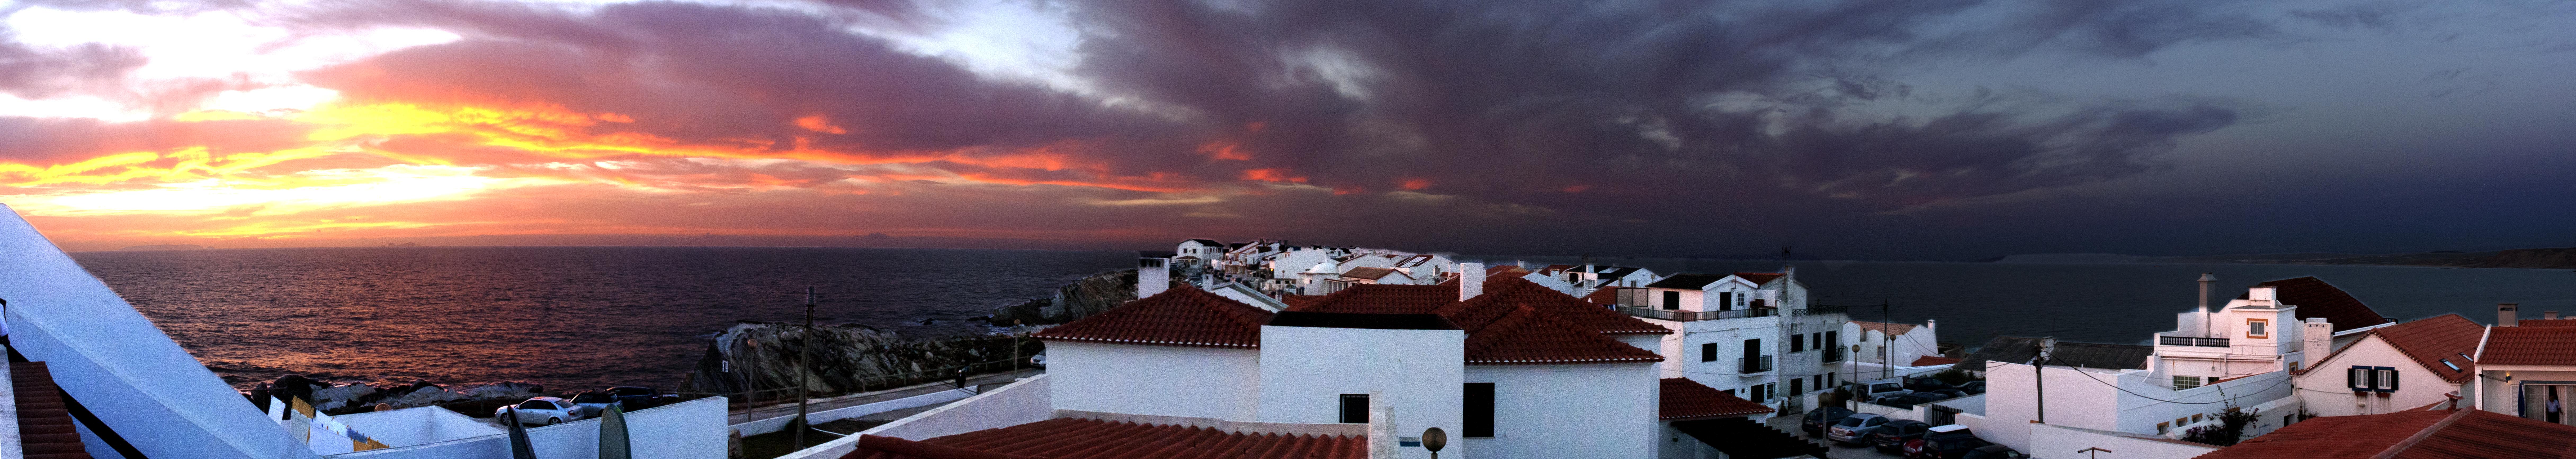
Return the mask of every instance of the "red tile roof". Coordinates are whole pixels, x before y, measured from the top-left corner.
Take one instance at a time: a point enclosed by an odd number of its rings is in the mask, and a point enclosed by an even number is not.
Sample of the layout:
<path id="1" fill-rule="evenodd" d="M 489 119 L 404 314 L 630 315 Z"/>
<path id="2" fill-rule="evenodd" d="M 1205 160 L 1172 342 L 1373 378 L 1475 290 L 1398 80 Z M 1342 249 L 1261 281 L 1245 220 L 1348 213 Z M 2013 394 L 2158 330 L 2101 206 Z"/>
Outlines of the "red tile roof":
<path id="1" fill-rule="evenodd" d="M 1575 298 L 1521 278 L 1504 278 L 1487 282 L 1484 293 L 1467 301 L 1456 301 L 1457 287 L 1454 283 L 1434 286 L 1396 285 L 1356 285 L 1288 310 L 1303 312 L 1398 314 L 1438 314 L 1468 333 L 1465 359 L 1472 364 L 1545 364 L 1599 362 L 1660 362 L 1661 356 L 1603 335 L 1668 334 L 1671 330 Z"/>
<path id="2" fill-rule="evenodd" d="M 1244 433 L 1233 433 L 1207 428 L 1062 418 L 915 441 L 873 436 L 861 437 L 858 450 L 842 457 L 846 459 L 1092 459 L 1131 458 L 1186 459 L 1359 459 L 1368 457 L 1365 437 Z"/>
<path id="3" fill-rule="evenodd" d="M 2298 422 L 2232 446 L 2202 455 L 2196 459 L 2251 459 L 2255 458 L 2360 459 L 2576 458 L 2576 427 L 2526 419 L 2481 410 L 2467 409 L 2438 411 L 2410 411 L 2372 415 L 2323 417 Z"/>
<path id="4" fill-rule="evenodd" d="M 2576 352 L 2568 352 L 2576 347 L 2576 327 L 2491 327 L 2483 353 L 2477 356 L 2479 362 L 2492 365 L 2576 365 Z"/>
<path id="5" fill-rule="evenodd" d="M 2528 327 L 2576 327 L 2576 319 L 2533 319 L 2529 320 L 2518 320 L 2515 326 Z"/>
<path id="6" fill-rule="evenodd" d="M 84 444 L 75 427 L 59 388 L 51 377 L 45 362 L 13 362 L 8 365 L 13 386 L 19 433 L 19 446 L 25 459 L 88 459 Z"/>
<path id="7" fill-rule="evenodd" d="M 1341 277 L 1357 279 L 1364 279 L 1377 280 L 1398 272 L 1398 271 L 1392 268 L 1366 267 L 1355 267 L 1343 273 Z"/>
<path id="8" fill-rule="evenodd" d="M 1869 330 L 1880 331 L 1882 334 L 1890 336 L 1898 336 L 1907 333 L 1918 326 L 1913 324 L 1888 323 L 1852 320 L 1850 322 L 1862 330 Z"/>
<path id="9" fill-rule="evenodd" d="M 2396 321 L 2379 314 L 2356 298 L 2316 277 L 2305 277 L 2268 281 L 2256 285 L 2274 287 L 2280 303 L 2298 307 L 2295 313 L 2298 318 L 2324 317 L 2333 324 L 2333 329 L 2337 332 Z M 2240 294 L 2239 299 L 2246 299 L 2248 294 Z"/>
<path id="10" fill-rule="evenodd" d="M 1258 348 L 1260 326 L 1272 318 L 1270 312 L 1190 286 L 1182 285 L 1148 298 L 1132 301 L 1096 315 L 1046 329 L 1033 335 L 1042 339 L 1157 345 L 1240 348 Z"/>
<path id="11" fill-rule="evenodd" d="M 1782 277 L 1781 273 L 1734 272 L 1733 275 L 1744 279 L 1753 283 L 1758 286 L 1766 284 L 1775 279 Z"/>
<path id="12" fill-rule="evenodd" d="M 1694 418 L 1733 417 L 1757 415 L 1772 412 L 1773 408 L 1750 401 L 1685 378 L 1667 378 L 1661 380 L 1659 420 Z"/>
<path id="13" fill-rule="evenodd" d="M 2453 383 L 2461 382 L 2474 375 L 2474 362 L 2462 356 L 2476 351 L 2486 327 L 2456 314 L 2438 316 L 2365 331 L 2364 337 L 2377 336 L 2426 369 Z M 2317 361 L 2329 362 L 2341 352 Z M 2314 365 L 2302 372 L 2328 366 Z M 2443 365 L 2442 361 L 2448 361 L 2453 365 Z"/>
<path id="14" fill-rule="evenodd" d="M 1922 356 L 1908 366 L 1919 366 L 1940 365 L 1955 364 L 1961 362 L 1963 359 L 1935 356 Z"/>
<path id="15" fill-rule="evenodd" d="M 1616 305 L 1618 301 L 1618 292 L 1623 289 L 1633 288 L 1635 287 L 1626 287 L 1606 286 L 1598 289 L 1583 298 L 1586 302 L 1605 305 Z"/>

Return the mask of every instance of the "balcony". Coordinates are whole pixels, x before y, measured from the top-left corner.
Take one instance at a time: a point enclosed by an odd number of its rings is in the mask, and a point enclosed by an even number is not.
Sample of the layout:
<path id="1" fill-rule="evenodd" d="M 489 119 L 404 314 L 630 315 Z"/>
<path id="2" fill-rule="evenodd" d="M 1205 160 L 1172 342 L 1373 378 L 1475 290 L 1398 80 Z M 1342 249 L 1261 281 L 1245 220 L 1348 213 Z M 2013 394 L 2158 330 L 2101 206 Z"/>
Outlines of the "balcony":
<path id="1" fill-rule="evenodd" d="M 1751 374 L 1772 371 L 1774 367 L 1774 356 L 1770 355 L 1763 355 L 1758 357 L 1744 358 L 1739 358 L 1739 367 L 1740 373 L 1747 374 Z"/>
<path id="2" fill-rule="evenodd" d="M 2230 338 L 2207 338 L 2158 335 L 2158 345 L 2165 346 L 2226 347 L 2230 346 Z"/>
<path id="3" fill-rule="evenodd" d="M 1670 310 L 1641 307 L 1623 307 L 1616 308 L 1626 314 L 1637 317 L 1679 322 L 1726 319 L 1762 317 L 1777 316 L 1777 309 L 1767 307 L 1722 311 L 1698 311 Z"/>
<path id="4" fill-rule="evenodd" d="M 1822 363 L 1835 363 L 1842 362 L 1845 358 L 1848 349 L 1842 346 L 1836 345 L 1823 349 L 1825 352 L 1822 358 Z"/>

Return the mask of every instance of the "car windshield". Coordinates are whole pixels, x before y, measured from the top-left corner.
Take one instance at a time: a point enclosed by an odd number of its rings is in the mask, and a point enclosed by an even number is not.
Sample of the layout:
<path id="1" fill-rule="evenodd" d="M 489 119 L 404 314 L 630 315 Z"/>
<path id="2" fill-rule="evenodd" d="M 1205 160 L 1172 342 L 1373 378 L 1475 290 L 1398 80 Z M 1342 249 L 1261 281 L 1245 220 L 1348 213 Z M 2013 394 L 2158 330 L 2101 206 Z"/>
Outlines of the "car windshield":
<path id="1" fill-rule="evenodd" d="M 1888 392 L 1902 389 L 1901 385 L 1894 383 L 1882 383 L 1871 386 L 1873 392 Z"/>
<path id="2" fill-rule="evenodd" d="M 530 400 L 518 405 L 518 408 L 524 410 L 528 409 L 547 410 L 558 408 L 550 402 L 541 400 Z"/>
<path id="3" fill-rule="evenodd" d="M 1866 418 L 1858 416 L 1854 416 L 1852 417 L 1846 417 L 1836 424 L 1837 426 L 1846 427 L 1856 427 L 1861 426 L 1864 421 L 1871 418 Z"/>
<path id="4" fill-rule="evenodd" d="M 587 392 L 579 395 L 573 400 L 577 403 L 603 403 L 615 400 L 607 394 L 592 392 Z"/>

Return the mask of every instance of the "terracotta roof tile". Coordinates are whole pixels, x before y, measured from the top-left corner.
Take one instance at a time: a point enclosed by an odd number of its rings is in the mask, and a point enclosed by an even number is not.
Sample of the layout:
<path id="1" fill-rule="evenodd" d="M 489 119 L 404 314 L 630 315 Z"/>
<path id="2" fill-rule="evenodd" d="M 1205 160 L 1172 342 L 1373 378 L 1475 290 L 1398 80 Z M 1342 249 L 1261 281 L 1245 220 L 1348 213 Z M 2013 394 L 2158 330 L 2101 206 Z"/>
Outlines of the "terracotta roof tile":
<path id="1" fill-rule="evenodd" d="M 2474 362 L 2460 356 L 2477 351 L 2477 346 L 2485 331 L 2483 326 L 2457 314 L 2447 314 L 2440 316 L 2408 322 L 2366 331 L 2364 336 L 2377 336 L 2428 370 L 2442 376 L 2446 381 L 2458 383 L 2474 375 Z M 2329 356 L 2319 362 L 2330 362 L 2334 356 Z M 2442 361 L 2448 361 L 2453 365 L 2444 365 Z"/>
<path id="2" fill-rule="evenodd" d="M 1874 330 L 1890 336 L 1902 335 L 1909 332 L 1918 326 L 1913 324 L 1888 323 L 1853 320 L 1849 322 L 1864 330 Z"/>
<path id="3" fill-rule="evenodd" d="M 1922 356 L 1908 366 L 1918 366 L 1943 365 L 1960 363 L 1963 359 L 1935 356 Z"/>
<path id="4" fill-rule="evenodd" d="M 1586 302 L 1605 305 L 1616 305 L 1618 301 L 1618 294 L 1620 290 L 1633 288 L 1635 287 L 1623 287 L 1607 286 L 1598 289 L 1583 298 Z"/>
<path id="5" fill-rule="evenodd" d="M 1359 279 L 1364 279 L 1377 280 L 1398 272 L 1398 271 L 1392 268 L 1364 267 L 1355 267 L 1343 273 L 1340 277 Z"/>
<path id="6" fill-rule="evenodd" d="M 1669 334 L 1671 330 L 1577 299 L 1521 278 L 1504 278 L 1487 282 L 1484 293 L 1467 301 L 1456 301 L 1457 287 L 1454 283 L 1432 286 L 1404 285 L 1357 285 L 1289 309 L 1300 312 L 1395 314 L 1438 314 L 1468 333 L 1465 360 L 1477 364 L 1541 364 L 1595 362 L 1660 361 L 1659 355 L 1602 335 L 1609 334 Z"/>
<path id="7" fill-rule="evenodd" d="M 1183 285 L 1145 299 L 1135 300 L 1096 315 L 1046 329 L 1033 335 L 1042 339 L 1158 345 L 1243 348 L 1258 348 L 1260 326 L 1270 320 L 1271 312 L 1189 286 Z"/>
<path id="8" fill-rule="evenodd" d="M 2333 324 L 2337 332 L 2395 321 L 2381 315 L 2356 298 L 2316 277 L 2305 277 L 2267 281 L 2256 285 L 2274 287 L 2280 303 L 2297 307 L 2296 316 L 2301 319 L 2323 317 Z M 2239 299 L 2247 299 L 2246 294 L 2240 294 Z"/>
<path id="9" fill-rule="evenodd" d="M 1736 272 L 1732 275 L 1743 278 L 1757 285 L 1761 285 L 1766 284 L 1775 279 L 1782 277 L 1782 273 Z"/>
<path id="10" fill-rule="evenodd" d="M 1769 413 L 1774 409 L 1762 404 L 1743 399 L 1686 378 L 1667 378 L 1661 380 L 1659 420 L 1695 418 L 1748 416 Z"/>
<path id="11" fill-rule="evenodd" d="M 2322 417 L 2298 422 L 2236 445 L 2198 456 L 2197 459 L 2250 459 L 2254 458 L 2355 459 L 2576 458 L 2576 427 L 2526 419 L 2480 410 L 2409 411 L 2372 415 Z"/>
<path id="12" fill-rule="evenodd" d="M 860 447 L 843 459 L 1098 459 L 1126 458 L 1203 459 L 1360 459 L 1368 456 L 1365 438 L 1346 436 L 1293 435 L 1269 433 L 1232 433 L 1208 428 L 1061 418 L 993 429 L 988 429 L 913 442 L 896 439 L 861 438 Z"/>
<path id="13" fill-rule="evenodd" d="M 2576 319 L 2533 319 L 2529 320 L 2518 320 L 2515 326 L 2524 327 L 2576 327 Z"/>
<path id="14" fill-rule="evenodd" d="M 2494 365 L 2576 365 L 2576 352 L 2567 351 L 2576 348 L 2576 327 L 2491 327 L 2483 353 L 2476 357 L 2480 363 Z"/>

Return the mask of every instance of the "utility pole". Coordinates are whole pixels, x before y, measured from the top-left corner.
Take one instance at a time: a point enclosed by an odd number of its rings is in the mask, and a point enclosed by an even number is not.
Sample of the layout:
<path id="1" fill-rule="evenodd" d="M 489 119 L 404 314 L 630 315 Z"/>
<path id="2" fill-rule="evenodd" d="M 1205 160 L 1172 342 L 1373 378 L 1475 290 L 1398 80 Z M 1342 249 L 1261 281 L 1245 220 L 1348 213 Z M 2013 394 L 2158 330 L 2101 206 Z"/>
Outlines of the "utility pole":
<path id="1" fill-rule="evenodd" d="M 810 379 L 813 369 L 811 363 L 813 323 L 813 315 L 815 308 L 814 289 L 810 286 L 805 293 L 804 331 L 800 338 L 800 370 L 798 392 L 799 396 L 797 417 L 793 421 L 795 431 L 792 437 L 796 448 L 800 450 L 808 446 L 804 441 L 806 429 L 810 428 L 808 424 L 808 410 Z"/>
<path id="2" fill-rule="evenodd" d="M 2031 362 L 2034 372 L 2034 390 L 2036 405 L 2036 423 L 2045 424 L 2044 376 L 2043 374 L 2045 358 L 2044 353 L 2046 341 L 2034 342 L 2033 358 Z"/>
<path id="3" fill-rule="evenodd" d="M 1892 335 L 1887 333 L 1887 328 L 1893 325 L 1891 313 L 1890 299 L 1882 299 L 1882 323 L 1881 334 L 1882 339 L 1880 345 L 1882 357 L 1882 379 L 1892 378 L 1892 357 L 1889 349 L 1892 344 Z"/>

